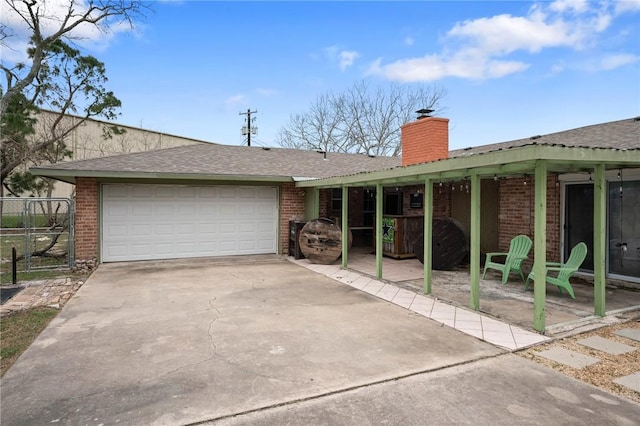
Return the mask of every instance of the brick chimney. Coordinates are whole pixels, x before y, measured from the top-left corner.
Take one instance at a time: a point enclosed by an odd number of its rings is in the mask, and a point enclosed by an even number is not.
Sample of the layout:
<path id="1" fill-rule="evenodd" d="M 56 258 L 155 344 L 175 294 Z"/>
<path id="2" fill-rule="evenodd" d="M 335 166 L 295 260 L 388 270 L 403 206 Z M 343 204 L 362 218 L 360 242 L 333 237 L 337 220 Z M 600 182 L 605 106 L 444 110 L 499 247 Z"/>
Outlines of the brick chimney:
<path id="1" fill-rule="evenodd" d="M 423 114 L 415 121 L 406 124 L 401 127 L 402 166 L 406 166 L 448 158 L 449 149 L 448 144 L 448 125 L 449 119 L 430 116 Z"/>

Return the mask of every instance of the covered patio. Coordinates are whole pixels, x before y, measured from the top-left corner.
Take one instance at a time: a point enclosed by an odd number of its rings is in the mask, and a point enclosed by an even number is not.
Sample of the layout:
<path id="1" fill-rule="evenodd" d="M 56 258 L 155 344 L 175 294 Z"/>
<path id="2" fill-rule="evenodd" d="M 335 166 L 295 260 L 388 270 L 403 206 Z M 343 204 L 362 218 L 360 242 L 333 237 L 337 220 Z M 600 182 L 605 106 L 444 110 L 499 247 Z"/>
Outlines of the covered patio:
<path id="1" fill-rule="evenodd" d="M 547 326 L 544 334 L 558 336 L 576 331 L 590 328 L 601 323 L 602 319 L 593 313 L 593 278 L 583 275 L 577 275 L 571 280 L 577 299 L 572 299 L 566 294 L 560 293 L 556 287 L 551 286 L 547 287 L 546 310 Z M 534 311 L 534 293 L 532 289 L 527 290 L 517 275 L 513 274 L 505 285 L 501 284 L 499 274 L 488 272 L 486 278 L 480 280 L 480 298 L 482 302 L 479 312 L 528 330 L 533 330 L 531 319 Z M 451 271 L 433 271 L 431 297 L 452 305 L 467 308 L 469 303 L 470 285 L 469 265 L 462 265 Z M 383 256 L 383 269 L 385 273 L 385 280 L 400 288 L 419 293 L 423 291 L 423 265 L 416 258 L 398 260 Z M 626 283 L 609 280 L 606 291 L 607 301 L 607 316 L 623 317 L 640 313 L 640 290 Z M 373 277 L 376 273 L 376 255 L 360 248 L 352 248 L 349 252 L 349 269 Z"/>
<path id="2" fill-rule="evenodd" d="M 584 304 L 589 303 L 591 316 L 604 317 L 608 312 L 623 308 L 610 291 L 606 279 L 606 249 L 607 175 L 621 170 L 640 168 L 640 150 L 629 150 L 558 145 L 534 138 L 529 144 L 509 148 L 461 156 L 374 172 L 298 182 L 298 187 L 311 189 L 307 210 L 307 217 L 319 217 L 319 190 L 323 188 L 342 188 L 342 223 L 349 223 L 349 188 L 357 186 L 374 187 L 376 191 L 375 240 L 375 271 L 371 270 L 371 263 L 363 260 L 359 267 L 358 258 L 348 251 L 348 228 L 343 227 L 341 268 L 364 268 L 376 278 L 395 281 L 391 274 L 392 268 L 383 256 L 383 189 L 385 185 L 424 185 L 424 265 L 420 265 L 423 276 L 406 281 L 406 285 L 416 286 L 420 281 L 422 293 L 444 298 L 445 293 L 455 303 L 465 303 L 473 310 L 490 312 L 499 303 L 501 311 L 513 310 L 521 315 L 530 315 L 535 331 L 546 333 L 548 327 L 578 319 L 585 310 Z M 532 292 L 525 292 L 523 283 L 509 298 L 497 297 L 490 279 L 481 281 L 481 183 L 483 179 L 511 178 L 515 176 L 529 177 L 534 186 L 533 210 L 534 214 L 533 240 L 534 247 L 530 255 L 535 276 Z M 593 216 L 593 284 L 579 290 L 575 303 L 583 303 L 579 307 L 570 305 L 558 310 L 554 290 L 545 283 L 546 266 L 547 258 L 547 188 L 549 175 L 583 173 L 588 175 L 594 191 Z M 434 187 L 438 184 L 463 180 L 470 186 L 470 262 L 468 271 L 450 272 L 433 271 L 431 263 L 433 206 Z M 625 308 L 633 305 L 625 295 L 622 299 Z M 450 280 L 458 284 L 446 285 Z M 460 278 L 452 279 L 457 272 Z"/>

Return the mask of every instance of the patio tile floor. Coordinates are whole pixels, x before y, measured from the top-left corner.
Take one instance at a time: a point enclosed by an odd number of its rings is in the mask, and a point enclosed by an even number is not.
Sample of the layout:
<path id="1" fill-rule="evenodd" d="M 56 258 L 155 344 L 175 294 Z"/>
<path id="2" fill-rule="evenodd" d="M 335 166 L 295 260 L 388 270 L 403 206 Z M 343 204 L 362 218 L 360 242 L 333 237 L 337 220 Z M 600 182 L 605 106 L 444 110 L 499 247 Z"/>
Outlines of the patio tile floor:
<path id="1" fill-rule="evenodd" d="M 517 350 L 550 340 L 549 338 L 537 333 L 531 332 L 473 311 L 439 301 L 434 298 L 396 286 L 391 282 L 378 280 L 351 270 L 347 271 L 342 269 L 340 265 L 319 265 L 310 263 L 307 259 L 297 259 L 289 258 L 292 262 L 365 292 L 440 323 L 497 346 L 510 350 Z"/>

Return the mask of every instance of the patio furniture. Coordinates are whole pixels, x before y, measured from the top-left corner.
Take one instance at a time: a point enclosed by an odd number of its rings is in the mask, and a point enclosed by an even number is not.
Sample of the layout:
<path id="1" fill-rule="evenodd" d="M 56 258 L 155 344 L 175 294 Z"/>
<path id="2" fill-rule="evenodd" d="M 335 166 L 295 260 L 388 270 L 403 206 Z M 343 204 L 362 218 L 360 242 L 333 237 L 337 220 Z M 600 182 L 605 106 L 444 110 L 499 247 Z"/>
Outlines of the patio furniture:
<path id="1" fill-rule="evenodd" d="M 487 269 L 494 269 L 502 272 L 502 284 L 506 284 L 509 275 L 512 270 L 519 273 L 523 282 L 525 281 L 521 265 L 524 259 L 528 258 L 528 254 L 532 246 L 532 241 L 527 235 L 518 235 L 511 240 L 509 251 L 508 253 L 486 253 L 486 259 L 482 278 L 484 279 Z M 505 262 L 503 263 L 492 261 L 493 257 L 499 257 L 501 256 L 505 256 Z"/>
<path id="2" fill-rule="evenodd" d="M 580 242 L 573 247 L 569 257 L 565 263 L 547 262 L 547 271 L 546 282 L 557 286 L 561 293 L 566 290 L 571 297 L 575 300 L 575 295 L 569 280 L 575 271 L 576 272 L 585 259 L 587 254 L 587 247 L 584 242 Z M 535 279 L 533 270 L 528 276 L 525 285 L 525 290 L 527 290 L 529 286 L 529 280 Z M 557 272 L 557 276 L 550 276 L 548 272 Z"/>

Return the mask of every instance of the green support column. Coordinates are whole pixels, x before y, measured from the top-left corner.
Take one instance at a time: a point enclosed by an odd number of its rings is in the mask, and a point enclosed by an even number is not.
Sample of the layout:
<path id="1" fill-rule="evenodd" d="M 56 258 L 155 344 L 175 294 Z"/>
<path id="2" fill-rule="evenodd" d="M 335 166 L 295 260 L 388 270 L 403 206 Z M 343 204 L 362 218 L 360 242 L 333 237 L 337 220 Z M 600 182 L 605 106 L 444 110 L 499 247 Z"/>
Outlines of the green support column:
<path id="1" fill-rule="evenodd" d="M 315 219 L 319 217 L 319 188 L 307 188 L 305 191 L 305 220 L 309 221 Z"/>
<path id="2" fill-rule="evenodd" d="M 376 251 L 376 278 L 382 278 L 382 269 L 383 247 L 383 232 L 382 228 L 383 218 L 383 188 L 382 184 L 376 184 L 376 221 L 375 225 L 376 245 L 375 249 Z"/>
<path id="3" fill-rule="evenodd" d="M 534 328 L 538 331 L 544 333 L 546 316 L 545 312 L 546 298 L 546 225 L 547 185 L 547 163 L 543 160 L 537 160 L 535 168 L 535 196 L 534 211 L 535 215 L 534 240 L 534 273 L 535 277 L 534 282 Z"/>
<path id="4" fill-rule="evenodd" d="M 342 190 L 342 215 L 341 220 L 342 242 L 342 268 L 346 269 L 348 264 L 348 237 L 349 233 L 348 220 L 348 187 L 343 185 Z"/>
<path id="5" fill-rule="evenodd" d="M 429 178 L 425 179 L 424 196 L 424 264 L 424 277 L 423 290 L 425 294 L 432 294 L 432 258 L 433 212 L 433 182 Z"/>
<path id="6" fill-rule="evenodd" d="M 606 256 L 606 205 L 607 193 L 605 168 L 604 164 L 597 164 L 594 170 L 594 229 L 593 248 L 594 270 L 594 314 L 601 317 L 605 316 L 606 310 L 606 289 L 605 270 L 606 266 L 605 262 Z"/>
<path id="7" fill-rule="evenodd" d="M 471 309 L 479 310 L 480 265 L 480 250 L 481 206 L 481 181 L 480 176 L 473 174 L 471 177 L 471 198 L 470 202 L 471 206 L 470 217 L 470 274 L 471 284 L 470 305 Z"/>

